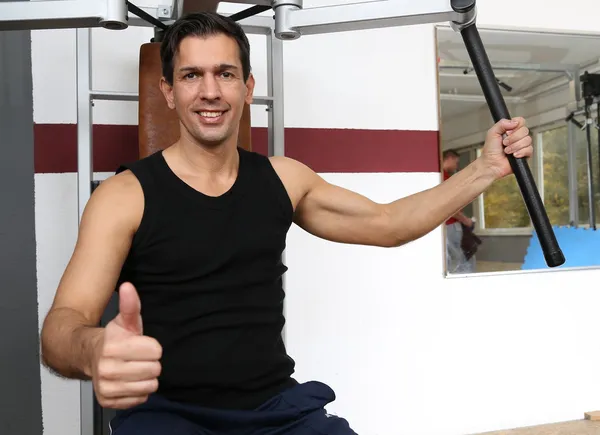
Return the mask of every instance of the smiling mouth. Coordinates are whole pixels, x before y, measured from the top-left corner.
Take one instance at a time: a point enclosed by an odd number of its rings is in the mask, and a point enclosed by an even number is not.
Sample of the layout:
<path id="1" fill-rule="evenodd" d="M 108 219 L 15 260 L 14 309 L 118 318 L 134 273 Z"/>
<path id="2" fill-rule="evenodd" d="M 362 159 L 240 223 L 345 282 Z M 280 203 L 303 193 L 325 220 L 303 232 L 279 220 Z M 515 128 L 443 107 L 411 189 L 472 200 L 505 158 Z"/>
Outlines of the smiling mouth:
<path id="1" fill-rule="evenodd" d="M 217 118 L 221 116 L 225 112 L 223 111 L 202 111 L 200 112 L 195 112 L 198 114 L 203 117 L 210 118 Z"/>
<path id="2" fill-rule="evenodd" d="M 225 111 L 196 111 L 198 112 L 194 112 L 200 117 L 200 119 L 203 123 L 212 124 L 220 122 L 223 118 L 223 115 L 227 112 Z"/>

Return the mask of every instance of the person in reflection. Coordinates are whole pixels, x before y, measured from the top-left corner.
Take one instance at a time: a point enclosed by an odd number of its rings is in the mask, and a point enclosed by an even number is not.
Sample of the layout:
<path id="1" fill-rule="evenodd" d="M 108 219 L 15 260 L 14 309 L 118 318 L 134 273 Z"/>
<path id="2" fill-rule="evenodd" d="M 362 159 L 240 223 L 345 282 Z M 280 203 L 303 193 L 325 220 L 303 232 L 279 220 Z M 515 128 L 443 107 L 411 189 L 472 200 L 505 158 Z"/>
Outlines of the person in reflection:
<path id="1" fill-rule="evenodd" d="M 446 238 L 446 261 L 448 273 L 471 273 L 475 272 L 475 256 L 473 255 L 468 259 L 462 245 L 464 235 L 464 231 L 471 231 L 475 228 L 473 219 L 465 215 L 462 209 L 453 215 L 445 222 Z M 454 150 L 444 150 L 443 155 L 442 168 L 444 181 L 449 179 L 452 175 L 459 171 L 460 155 Z"/>

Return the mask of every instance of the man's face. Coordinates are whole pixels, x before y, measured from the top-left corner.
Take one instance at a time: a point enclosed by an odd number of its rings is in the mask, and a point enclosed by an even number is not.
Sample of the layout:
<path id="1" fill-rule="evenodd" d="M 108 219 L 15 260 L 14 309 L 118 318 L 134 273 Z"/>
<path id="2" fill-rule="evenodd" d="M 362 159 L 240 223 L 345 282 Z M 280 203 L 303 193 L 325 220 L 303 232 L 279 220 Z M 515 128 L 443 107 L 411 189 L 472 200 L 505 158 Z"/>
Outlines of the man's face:
<path id="1" fill-rule="evenodd" d="M 458 170 L 459 164 L 459 158 L 455 156 L 451 155 L 445 159 L 444 165 L 444 169 L 449 172 L 455 172 Z"/>
<path id="2" fill-rule="evenodd" d="M 181 41 L 178 52 L 174 59 L 174 68 L 173 85 L 171 86 L 163 79 L 160 84 L 170 109 L 175 109 L 183 126 L 182 135 L 186 135 L 192 142 L 212 147 L 220 145 L 229 140 L 237 142 L 240 121 L 245 103 L 251 104 L 254 84 L 252 75 L 245 84 L 238 45 L 234 39 L 222 34 L 202 38 L 193 36 L 187 37 Z"/>

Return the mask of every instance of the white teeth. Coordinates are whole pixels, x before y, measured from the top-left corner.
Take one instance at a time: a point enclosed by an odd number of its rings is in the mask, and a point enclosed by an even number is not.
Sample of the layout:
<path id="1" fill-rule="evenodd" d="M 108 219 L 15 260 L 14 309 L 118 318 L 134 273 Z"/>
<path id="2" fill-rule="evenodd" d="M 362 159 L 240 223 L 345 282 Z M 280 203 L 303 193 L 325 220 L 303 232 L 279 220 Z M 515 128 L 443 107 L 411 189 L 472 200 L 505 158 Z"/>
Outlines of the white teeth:
<path id="1" fill-rule="evenodd" d="M 204 117 L 211 117 L 213 118 L 221 116 L 223 112 L 200 112 L 200 115 Z"/>

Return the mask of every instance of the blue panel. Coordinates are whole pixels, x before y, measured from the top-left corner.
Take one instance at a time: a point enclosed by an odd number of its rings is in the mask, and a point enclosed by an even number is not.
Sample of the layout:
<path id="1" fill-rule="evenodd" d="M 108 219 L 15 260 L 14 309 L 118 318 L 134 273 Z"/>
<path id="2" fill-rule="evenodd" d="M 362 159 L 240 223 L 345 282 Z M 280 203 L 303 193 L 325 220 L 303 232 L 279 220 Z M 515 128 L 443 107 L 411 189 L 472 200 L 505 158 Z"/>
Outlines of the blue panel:
<path id="1" fill-rule="evenodd" d="M 564 254 L 566 262 L 558 268 L 573 267 L 596 266 L 600 265 L 600 230 L 566 227 L 553 227 L 558 243 Z M 534 231 L 523 263 L 522 270 L 542 269 L 549 268 L 546 264 L 539 240 L 536 233 Z"/>

